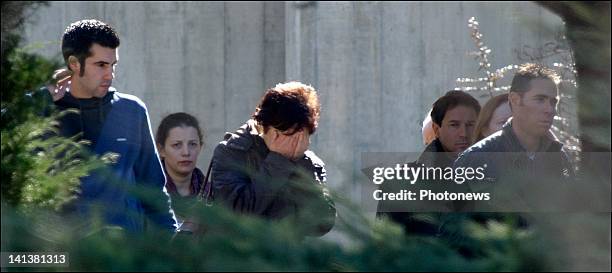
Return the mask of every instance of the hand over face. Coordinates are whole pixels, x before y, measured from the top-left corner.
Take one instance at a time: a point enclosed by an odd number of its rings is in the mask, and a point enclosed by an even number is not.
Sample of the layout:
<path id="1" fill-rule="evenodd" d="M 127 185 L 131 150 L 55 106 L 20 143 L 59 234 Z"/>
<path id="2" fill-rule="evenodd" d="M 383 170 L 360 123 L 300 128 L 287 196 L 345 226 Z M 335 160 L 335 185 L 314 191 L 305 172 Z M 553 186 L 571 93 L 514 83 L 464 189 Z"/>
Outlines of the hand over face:
<path id="1" fill-rule="evenodd" d="M 270 151 L 276 152 L 291 160 L 294 160 L 300 158 L 308 148 L 309 142 L 309 137 L 308 133 L 304 130 L 295 133 L 291 135 L 286 135 L 279 131 L 273 128 L 270 128 L 267 133 L 263 134 L 264 141 Z"/>

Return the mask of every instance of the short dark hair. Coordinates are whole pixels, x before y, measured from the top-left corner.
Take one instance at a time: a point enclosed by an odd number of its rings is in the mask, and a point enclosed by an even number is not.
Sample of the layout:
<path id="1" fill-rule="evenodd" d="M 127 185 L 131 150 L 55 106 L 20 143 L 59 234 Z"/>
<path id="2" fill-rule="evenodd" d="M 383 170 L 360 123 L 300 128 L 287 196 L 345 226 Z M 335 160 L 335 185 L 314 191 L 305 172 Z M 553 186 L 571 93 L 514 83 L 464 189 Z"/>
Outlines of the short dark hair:
<path id="1" fill-rule="evenodd" d="M 156 142 L 163 148 L 168 135 L 170 130 L 177 127 L 194 127 L 197 131 L 200 143 L 203 147 L 203 134 L 198 121 L 195 117 L 191 115 L 184 112 L 179 112 L 168 115 L 161 122 L 157 130 L 156 135 Z"/>
<path id="2" fill-rule="evenodd" d="M 92 44 L 96 43 L 104 47 L 115 49 L 120 46 L 120 41 L 118 35 L 114 29 L 106 23 L 93 19 L 86 20 L 81 20 L 73 23 L 66 28 L 62 38 L 62 53 L 66 64 L 69 69 L 68 59 L 71 55 L 75 56 L 79 61 L 81 65 L 80 73 L 81 77 L 84 73 L 85 65 L 85 59 L 91 55 L 90 49 Z"/>
<path id="3" fill-rule="evenodd" d="M 547 79 L 552 81 L 556 85 L 559 81 L 559 77 L 555 71 L 544 66 L 540 64 L 532 63 L 525 63 L 520 66 L 515 74 L 513 79 L 511 85 L 509 92 L 515 92 L 521 94 L 521 95 L 530 90 L 531 88 L 530 82 L 535 79 Z"/>
<path id="4" fill-rule="evenodd" d="M 315 132 L 320 114 L 320 106 L 315 89 L 311 86 L 298 82 L 293 81 L 285 83 L 278 84 L 273 88 L 267 90 L 261 100 L 252 116 L 256 120 L 259 125 L 263 126 L 265 132 L 270 127 L 283 131 L 293 128 L 295 132 L 305 128 L 312 134 Z"/>
<path id="5" fill-rule="evenodd" d="M 473 108 L 476 112 L 478 114 L 481 108 L 479 102 L 472 96 L 465 92 L 458 90 L 450 90 L 443 96 L 439 98 L 434 102 L 431 114 L 432 121 L 440 127 L 447 111 L 448 111 L 454 108 L 459 105 L 461 105 Z"/>

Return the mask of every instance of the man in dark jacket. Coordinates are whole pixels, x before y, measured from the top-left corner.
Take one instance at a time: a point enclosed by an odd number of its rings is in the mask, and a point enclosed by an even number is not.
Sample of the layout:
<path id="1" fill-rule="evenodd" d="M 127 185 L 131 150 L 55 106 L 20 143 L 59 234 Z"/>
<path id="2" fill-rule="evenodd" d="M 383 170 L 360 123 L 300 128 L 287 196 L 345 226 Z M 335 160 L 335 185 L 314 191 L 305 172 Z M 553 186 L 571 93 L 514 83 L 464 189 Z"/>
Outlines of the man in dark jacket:
<path id="1" fill-rule="evenodd" d="M 288 218 L 295 221 L 296 227 L 306 235 L 322 235 L 328 232 L 335 224 L 336 210 L 326 187 L 326 173 L 323 162 L 311 151 L 307 150 L 310 142 L 309 138 L 316 130 L 320 109 L 316 92 L 312 87 L 298 82 L 288 82 L 277 86 L 266 91 L 251 120 L 249 120 L 235 132 L 226 134 L 223 141 L 216 147 L 212 160 L 211 178 L 214 199 L 241 213 L 257 215 L 270 220 L 278 220 Z"/>
<path id="2" fill-rule="evenodd" d="M 485 167 L 485 181 L 467 181 L 468 185 L 473 192 L 491 192 L 491 200 L 486 202 L 474 202 L 470 209 L 482 211 L 513 211 L 517 212 L 536 211 L 547 211 L 561 209 L 564 205 L 564 195 L 568 186 L 572 186 L 573 170 L 562 144 L 555 139 L 550 130 L 556 111 L 558 89 L 557 88 L 557 75 L 551 70 L 540 65 L 527 63 L 521 66 L 513 79 L 509 95 L 509 100 L 513 117 L 505 124 L 501 130 L 475 144 L 464 152 L 455 163 L 455 167 Z"/>
<path id="3" fill-rule="evenodd" d="M 458 154 L 469 147 L 474 127 L 480 108 L 478 101 L 470 95 L 462 91 L 450 91 L 434 102 L 431 113 L 432 125 L 436 137 L 425 149 L 416 162 L 412 163 L 411 167 L 437 167 L 442 168 L 451 167 Z M 454 211 L 454 204 L 450 202 L 435 201 L 429 202 L 419 201 L 419 211 L 429 211 L 429 213 L 420 213 L 410 212 L 411 208 L 407 207 L 396 201 L 382 201 L 378 203 L 377 216 L 381 217 L 385 216 L 402 225 L 408 234 L 436 235 L 442 232 L 441 227 L 443 218 L 447 218 L 447 214 L 440 212 L 447 212 Z M 428 189 L 438 193 L 447 190 L 450 184 L 444 182 L 428 181 L 416 182 L 420 189 Z M 385 192 L 399 192 L 398 185 L 406 185 L 402 183 L 385 182 L 381 190 Z"/>
<path id="4" fill-rule="evenodd" d="M 65 31 L 62 41 L 62 51 L 67 67 L 63 72 L 64 78 L 54 87 L 49 87 L 47 91 L 51 95 L 49 99 L 57 110 L 76 109 L 79 113 L 70 113 L 62 116 L 59 121 L 59 133 L 66 137 L 76 137 L 89 143 L 88 148 L 94 153 L 100 156 L 110 153 L 118 156 L 116 162 L 112 163 L 108 169 L 98 170 L 81 179 L 78 198 L 65 207 L 65 212 L 74 213 L 79 219 L 84 221 L 99 211 L 103 223 L 121 227 L 130 232 L 143 232 L 149 223 L 172 232 L 176 229 L 176 220 L 170 205 L 169 197 L 164 188 L 165 178 L 152 137 L 147 109 L 143 102 L 134 96 L 117 92 L 111 85 L 114 77 L 114 68 L 118 60 L 117 51 L 120 42 L 115 30 L 108 25 L 98 20 L 83 20 L 71 24 Z M 152 192 L 146 201 L 129 190 L 133 188 L 140 188 Z"/>

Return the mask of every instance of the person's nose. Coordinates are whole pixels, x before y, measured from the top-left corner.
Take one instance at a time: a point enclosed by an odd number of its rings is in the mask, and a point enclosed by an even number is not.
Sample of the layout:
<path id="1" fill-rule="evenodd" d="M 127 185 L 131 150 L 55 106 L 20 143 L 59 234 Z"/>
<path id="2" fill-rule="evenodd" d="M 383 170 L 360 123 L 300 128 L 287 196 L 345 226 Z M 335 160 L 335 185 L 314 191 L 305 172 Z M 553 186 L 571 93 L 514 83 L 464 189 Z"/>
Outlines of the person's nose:
<path id="1" fill-rule="evenodd" d="M 462 125 L 462 127 L 461 125 L 458 133 L 458 136 L 464 138 L 467 136 L 467 127 L 466 125 Z"/>
<path id="2" fill-rule="evenodd" d="M 547 105 L 549 106 L 546 113 L 551 115 L 554 116 L 557 114 L 557 102 L 554 100 L 550 100 L 550 103 Z"/>
<path id="3" fill-rule="evenodd" d="M 104 76 L 104 80 L 105 80 L 109 81 L 114 79 L 114 69 L 111 67 L 109 67 L 105 72 Z"/>
<path id="4" fill-rule="evenodd" d="M 552 100 L 550 100 L 549 103 L 545 104 L 544 112 L 546 115 L 553 116 L 556 114 L 556 103 Z"/>
<path id="5" fill-rule="evenodd" d="M 190 150 L 188 146 L 189 145 L 184 145 L 181 150 L 181 155 L 187 157 L 190 155 Z"/>

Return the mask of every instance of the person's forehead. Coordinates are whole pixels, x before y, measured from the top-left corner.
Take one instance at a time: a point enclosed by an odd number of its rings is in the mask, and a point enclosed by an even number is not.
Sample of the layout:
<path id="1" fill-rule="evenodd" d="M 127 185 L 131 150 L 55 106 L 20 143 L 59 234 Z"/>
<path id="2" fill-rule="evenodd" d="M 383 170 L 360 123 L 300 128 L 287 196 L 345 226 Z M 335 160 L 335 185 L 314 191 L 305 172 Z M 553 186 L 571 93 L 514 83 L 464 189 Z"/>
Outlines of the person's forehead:
<path id="1" fill-rule="evenodd" d="M 551 80 L 547 79 L 535 79 L 531 81 L 530 82 L 530 89 L 525 93 L 528 95 L 532 96 L 543 95 L 553 97 L 555 97 L 557 93 L 557 87 L 555 83 Z"/>
<path id="2" fill-rule="evenodd" d="M 168 134 L 169 139 L 170 138 L 186 138 L 184 137 L 191 138 L 197 138 L 197 129 L 191 126 L 180 126 L 178 127 L 171 128 Z"/>
<path id="3" fill-rule="evenodd" d="M 90 51 L 91 55 L 87 59 L 90 61 L 96 62 L 99 61 L 103 61 L 111 63 L 118 60 L 118 54 L 117 48 L 113 49 L 112 48 L 104 47 L 96 43 L 95 43 L 90 47 Z"/>
<path id="4" fill-rule="evenodd" d="M 465 105 L 458 105 L 454 107 L 447 110 L 445 115 L 444 120 L 452 121 L 453 120 L 460 120 L 475 119 L 477 115 L 476 110 L 473 108 L 469 106 Z"/>

